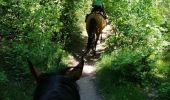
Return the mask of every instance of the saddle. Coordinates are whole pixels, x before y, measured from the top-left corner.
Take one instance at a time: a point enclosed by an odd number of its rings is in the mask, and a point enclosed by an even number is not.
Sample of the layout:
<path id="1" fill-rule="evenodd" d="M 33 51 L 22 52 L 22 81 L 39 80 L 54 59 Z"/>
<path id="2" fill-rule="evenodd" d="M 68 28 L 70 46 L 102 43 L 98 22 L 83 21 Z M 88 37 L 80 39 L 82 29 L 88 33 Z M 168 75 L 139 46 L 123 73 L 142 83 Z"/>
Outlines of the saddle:
<path id="1" fill-rule="evenodd" d="M 103 14 L 101 13 L 103 12 L 96 11 L 95 12 L 91 12 L 91 13 L 86 15 L 85 21 L 85 23 L 89 15 L 94 14 L 94 13 L 99 14 L 106 20 L 107 18 L 108 17 Z"/>
<path id="2" fill-rule="evenodd" d="M 95 19 L 97 23 L 96 29 L 97 27 L 97 33 L 101 33 L 103 29 L 107 24 L 106 20 L 101 13 L 93 12 L 91 13 L 86 16 L 86 21 L 85 19 L 86 25 L 86 30 L 88 31 L 90 25 L 88 24 L 90 24 L 90 20 L 93 19 Z"/>

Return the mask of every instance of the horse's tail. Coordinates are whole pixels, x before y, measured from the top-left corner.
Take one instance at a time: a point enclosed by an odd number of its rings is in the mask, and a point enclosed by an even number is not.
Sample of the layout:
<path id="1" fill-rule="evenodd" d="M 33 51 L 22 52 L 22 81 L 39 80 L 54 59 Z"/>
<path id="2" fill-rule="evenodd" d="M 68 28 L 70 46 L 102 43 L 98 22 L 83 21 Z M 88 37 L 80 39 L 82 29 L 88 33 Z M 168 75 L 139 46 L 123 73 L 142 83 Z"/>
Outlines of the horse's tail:
<path id="1" fill-rule="evenodd" d="M 92 18 L 89 23 L 88 32 L 88 40 L 87 44 L 86 53 L 88 53 L 90 49 L 93 49 L 94 48 L 95 40 L 95 36 L 96 28 L 97 24 L 96 19 Z"/>

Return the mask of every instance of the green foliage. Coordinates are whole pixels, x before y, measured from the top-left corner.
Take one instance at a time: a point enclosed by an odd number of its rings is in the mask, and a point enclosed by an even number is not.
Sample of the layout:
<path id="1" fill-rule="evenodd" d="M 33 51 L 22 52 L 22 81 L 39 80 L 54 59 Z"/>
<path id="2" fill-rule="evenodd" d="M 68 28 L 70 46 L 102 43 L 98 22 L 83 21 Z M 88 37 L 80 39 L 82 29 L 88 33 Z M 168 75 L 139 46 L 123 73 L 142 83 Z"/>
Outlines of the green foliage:
<path id="1" fill-rule="evenodd" d="M 122 49 L 116 50 L 110 54 L 102 54 L 101 59 L 98 63 L 97 71 L 97 75 L 99 82 L 99 86 L 101 89 L 104 95 L 106 100 L 115 100 L 119 99 L 122 100 L 127 99 L 132 100 L 136 100 L 136 98 L 140 98 L 141 94 L 142 96 L 141 100 L 145 100 L 147 96 L 148 91 L 151 91 L 152 88 L 157 89 L 154 91 L 158 90 L 157 94 L 153 94 L 155 95 L 159 95 L 158 97 L 154 97 L 155 99 L 159 98 L 157 100 L 165 98 L 165 100 L 168 100 L 169 88 L 168 83 L 169 85 L 169 73 L 170 75 L 169 65 L 164 61 L 160 60 L 161 58 L 160 59 L 161 54 L 157 54 L 157 55 L 150 53 L 145 49 L 141 48 L 135 49 L 124 48 Z M 128 83 L 129 85 L 134 87 L 132 88 L 120 88 L 123 87 L 127 87 Z M 123 91 L 125 92 L 121 92 L 117 93 L 117 91 Z M 125 98 L 121 98 L 121 97 L 125 97 Z M 106 84 L 107 82 L 107 85 L 103 85 Z M 138 94 L 140 95 L 135 95 Z"/>
<path id="2" fill-rule="evenodd" d="M 145 94 L 139 85 L 143 81 L 147 81 L 143 79 L 146 77 L 149 78 L 147 71 L 148 70 L 150 70 L 148 65 L 144 55 L 139 52 L 134 50 L 134 51 L 128 49 L 124 49 L 122 50 L 118 50 L 114 52 L 111 52 L 113 53 L 108 55 L 104 55 L 100 58 L 102 58 L 97 65 L 97 76 L 99 83 L 100 90 L 101 90 L 105 98 L 105 100 L 134 100 L 138 99 L 140 100 L 144 100 L 146 99 L 146 95 Z M 145 63 L 147 65 L 141 65 L 141 63 Z M 142 58 L 141 56 L 142 54 Z M 107 86 L 106 84 L 107 82 Z"/>
<path id="3" fill-rule="evenodd" d="M 85 14 L 87 14 L 88 9 L 90 5 L 89 6 L 89 1 L 79 0 L 66 0 L 64 3 L 65 6 L 63 7 L 60 19 L 63 23 L 63 27 L 64 26 L 60 31 L 62 35 L 62 37 L 64 44 L 65 48 L 70 51 L 70 50 L 75 48 L 76 47 L 77 49 L 77 43 L 78 43 L 82 42 L 82 38 L 81 35 L 84 28 L 85 22 L 84 23 L 85 18 Z"/>
<path id="4" fill-rule="evenodd" d="M 102 59 L 99 63 L 98 65 L 99 67 L 99 71 L 102 70 L 103 67 L 108 68 L 111 72 L 111 74 L 115 83 L 117 82 L 119 82 L 117 83 L 126 81 L 135 83 L 136 84 L 142 84 L 143 81 L 146 81 L 147 78 L 151 77 L 151 73 L 148 72 L 152 69 L 151 68 L 149 65 L 150 62 L 153 62 L 147 57 L 150 56 L 146 53 L 140 51 L 142 50 L 137 49 L 135 50 L 125 48 L 127 49 L 125 49 L 117 50 L 108 55 L 103 55 Z M 144 49 L 143 50 L 144 52 Z"/>
<path id="5" fill-rule="evenodd" d="M 62 27 L 62 23 L 59 19 L 61 14 L 62 4 L 64 4 L 60 1 L 55 2 L 55 0 L 48 1 L 38 0 L 10 0 L 0 0 L 0 14 L 1 12 L 0 21 L 0 28 L 1 26 L 0 35 L 0 58 L 1 56 L 0 65 L 0 95 L 1 93 L 0 99 L 5 100 L 21 100 L 25 99 L 30 100 L 32 97 L 33 90 L 35 86 L 34 86 L 29 69 L 28 68 L 27 59 L 31 60 L 34 65 L 38 68 L 44 71 L 52 71 L 60 67 L 63 67 L 65 62 L 62 61 L 67 57 L 67 53 L 63 49 L 63 44 L 61 40 L 61 35 L 59 32 Z"/>
<path id="6" fill-rule="evenodd" d="M 1 27 L 0 34 L 0 58 L 1 56 L 0 65 L 0 95 L 1 93 L 0 99 L 7 100 L 24 100 L 22 99 L 31 100 L 33 92 L 35 86 L 34 86 L 29 69 L 28 70 L 27 58 L 39 69 L 46 72 L 49 71 L 53 71 L 59 68 L 66 67 L 65 63 L 68 55 L 67 51 L 63 49 L 75 48 L 77 46 L 76 43 L 79 43 L 81 39 L 81 30 L 83 30 L 84 24 L 85 15 L 88 10 L 90 1 L 87 2 L 83 0 L 32 0 L 0 0 L 0 29 Z"/>
<path id="7" fill-rule="evenodd" d="M 116 82 L 116 85 L 114 80 L 113 82 L 110 78 L 114 77 L 113 75 L 110 77 L 103 79 L 105 78 L 101 77 L 101 75 L 106 76 L 103 74 L 108 74 L 106 73 L 111 72 L 107 69 L 104 69 L 104 70 L 97 72 L 99 73 L 98 75 L 100 74 L 99 80 L 103 82 L 101 82 L 99 83 L 99 87 L 104 96 L 105 100 L 144 100 L 146 99 L 146 95 L 141 91 L 142 89 L 138 87 L 134 87 L 134 84 L 128 83 L 127 82 L 122 84 L 117 84 Z M 106 84 L 107 82 L 107 86 Z"/>
<path id="8" fill-rule="evenodd" d="M 169 100 L 170 98 L 169 96 L 170 92 L 170 79 L 169 78 L 165 81 L 163 81 L 159 87 L 159 91 L 158 89 L 159 94 L 158 99 Z"/>
<path id="9" fill-rule="evenodd" d="M 127 0 L 104 0 L 106 11 L 108 13 L 111 24 L 114 26 L 114 30 L 111 36 L 107 40 L 107 47 L 105 53 L 101 57 L 100 61 L 98 63 L 98 69 L 97 73 L 100 87 L 104 90 L 103 93 L 105 97 L 106 95 L 106 100 L 113 98 L 112 100 L 117 99 L 124 100 L 118 97 L 119 94 L 113 93 L 107 93 L 107 91 L 112 91 L 117 84 L 121 85 L 117 87 L 123 87 L 127 84 L 132 84 L 136 87 L 133 88 L 144 88 L 142 89 L 138 89 L 137 94 L 142 93 L 145 97 L 149 98 L 150 92 L 156 91 L 153 97 L 155 99 L 163 99 L 168 100 L 167 95 L 169 92 L 169 88 L 167 84 L 169 84 L 168 78 L 167 78 L 170 72 L 169 67 L 169 63 L 167 59 L 169 59 L 169 34 L 168 36 L 169 30 L 169 13 L 168 9 L 169 1 L 161 1 L 163 2 L 143 0 L 141 1 Z M 126 96 L 124 99 L 135 100 L 135 95 L 132 99 L 130 94 L 126 94 L 122 93 L 122 97 Z M 105 82 L 110 86 L 103 85 Z M 161 81 L 162 82 L 167 85 L 162 85 Z M 160 95 L 157 98 L 156 95 Z M 129 90 L 130 91 L 134 91 L 136 90 Z M 143 98 L 141 99 L 147 99 Z"/>
<path id="10" fill-rule="evenodd" d="M 4 72 L 0 72 L 0 83 L 4 83 L 8 81 L 7 78 L 7 77 Z"/>

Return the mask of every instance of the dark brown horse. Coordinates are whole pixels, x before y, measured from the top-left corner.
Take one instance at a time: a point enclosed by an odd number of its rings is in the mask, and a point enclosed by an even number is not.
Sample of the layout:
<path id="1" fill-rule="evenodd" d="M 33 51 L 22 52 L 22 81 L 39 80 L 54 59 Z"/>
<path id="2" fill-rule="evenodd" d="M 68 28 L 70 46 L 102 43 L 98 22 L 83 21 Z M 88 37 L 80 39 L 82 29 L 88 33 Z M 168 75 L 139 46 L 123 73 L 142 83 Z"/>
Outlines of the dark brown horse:
<path id="1" fill-rule="evenodd" d="M 95 56 L 96 50 L 96 46 L 99 39 L 100 34 L 101 36 L 102 31 L 106 25 L 106 21 L 102 15 L 99 13 L 95 12 L 93 13 L 92 13 L 87 17 L 86 22 L 86 30 L 88 34 L 88 39 L 87 46 L 85 52 L 86 55 L 92 48 L 92 50 Z"/>
<path id="2" fill-rule="evenodd" d="M 82 56 L 80 63 L 77 66 L 63 69 L 55 72 L 53 73 L 41 73 L 37 71 L 37 70 L 30 61 L 28 61 L 31 72 L 35 78 L 38 86 L 37 87 L 34 94 L 34 100 L 80 100 L 80 97 L 79 92 L 77 88 L 77 84 L 75 83 L 80 77 L 82 73 L 82 71 L 84 64 L 84 60 Z"/>

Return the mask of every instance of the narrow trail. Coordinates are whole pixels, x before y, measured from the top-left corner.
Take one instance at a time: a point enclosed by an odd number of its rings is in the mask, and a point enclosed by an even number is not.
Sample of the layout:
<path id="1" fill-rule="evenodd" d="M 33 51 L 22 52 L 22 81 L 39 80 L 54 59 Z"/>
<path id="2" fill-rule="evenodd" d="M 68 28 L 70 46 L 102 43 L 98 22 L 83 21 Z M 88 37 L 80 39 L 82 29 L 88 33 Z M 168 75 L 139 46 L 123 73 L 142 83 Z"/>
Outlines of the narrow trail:
<path id="1" fill-rule="evenodd" d="M 96 85 L 96 75 L 95 77 L 96 71 L 96 62 L 100 56 L 100 54 L 104 51 L 105 47 L 105 43 L 103 42 L 104 43 L 99 43 L 101 41 L 99 41 L 97 47 L 96 54 L 96 56 L 94 57 L 89 56 L 89 55 L 85 57 L 85 62 L 83 70 L 82 76 L 77 82 L 79 86 L 79 89 L 81 100 L 102 100 L 102 96 L 100 94 L 98 90 L 97 92 Z M 86 37 L 82 40 L 84 40 L 81 46 L 80 47 L 78 43 L 77 42 L 77 47 L 72 49 L 75 49 L 72 51 L 72 55 L 69 56 L 69 66 L 74 66 L 78 63 L 78 59 L 79 59 L 82 53 L 82 49 L 83 51 L 85 47 L 87 42 L 87 34 L 85 30 L 83 33 L 83 36 Z M 107 37 L 112 29 L 110 25 L 109 25 L 104 28 L 106 29 L 104 29 L 102 34 L 103 40 Z"/>

